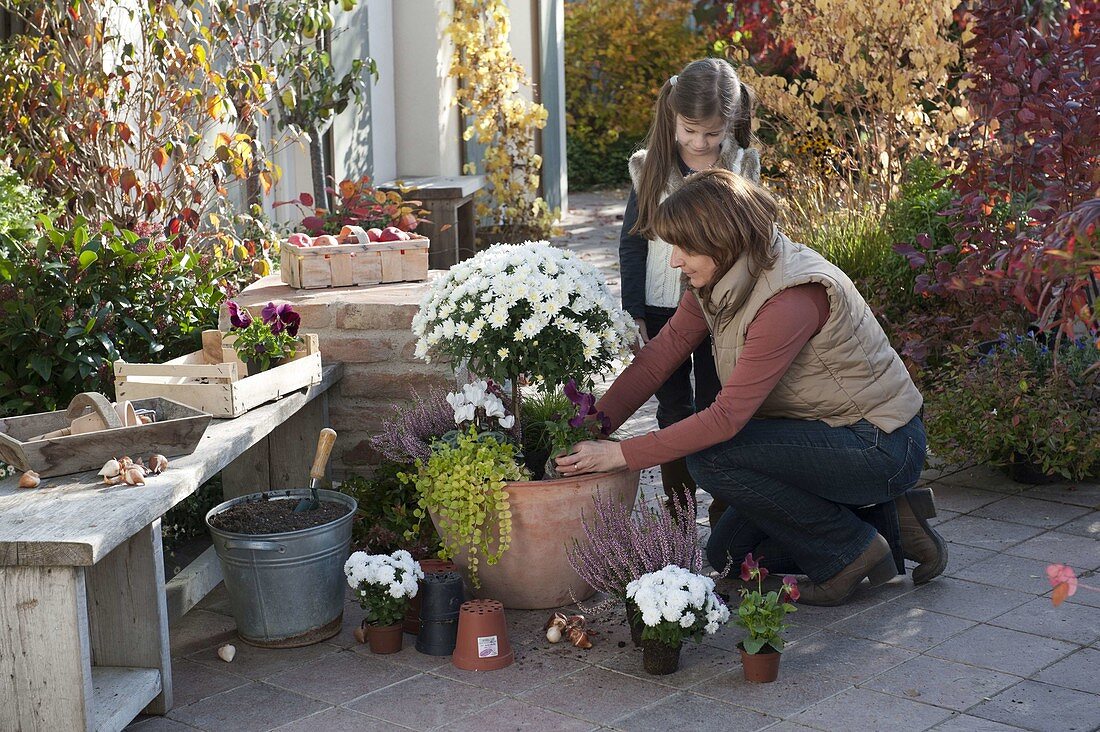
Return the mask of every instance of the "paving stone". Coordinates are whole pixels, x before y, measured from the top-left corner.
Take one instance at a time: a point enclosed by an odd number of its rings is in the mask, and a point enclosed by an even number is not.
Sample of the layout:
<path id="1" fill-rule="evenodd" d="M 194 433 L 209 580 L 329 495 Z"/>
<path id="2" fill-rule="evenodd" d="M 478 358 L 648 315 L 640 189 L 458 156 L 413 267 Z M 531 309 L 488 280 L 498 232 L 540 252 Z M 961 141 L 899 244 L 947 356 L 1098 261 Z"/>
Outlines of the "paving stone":
<path id="1" fill-rule="evenodd" d="M 405 633 L 402 650 L 394 654 L 386 654 L 387 660 L 407 666 L 422 671 L 430 671 L 445 666 L 451 666 L 451 656 L 432 656 L 418 652 L 415 648 L 415 636 Z M 368 644 L 356 644 L 347 650 L 367 657 L 377 655 L 371 652 Z"/>
<path id="2" fill-rule="evenodd" d="M 933 732 L 1016 732 L 1022 728 L 967 715 L 957 715 L 947 721 L 932 728 Z"/>
<path id="3" fill-rule="evenodd" d="M 974 547 L 948 541 L 948 562 L 944 573 L 949 576 L 956 576 L 971 566 L 981 561 L 999 555 L 996 551 Z"/>
<path id="4" fill-rule="evenodd" d="M 633 676 L 649 681 L 654 681 L 679 688 L 686 688 L 706 679 L 741 667 L 740 653 L 736 648 L 729 650 L 705 644 L 696 644 L 688 640 L 682 646 L 679 670 L 675 673 L 657 678 L 644 671 L 642 650 L 631 647 L 616 655 L 603 660 L 599 665 L 604 668 Z"/>
<path id="5" fill-rule="evenodd" d="M 1079 571 L 1100 569 L 1100 541 L 1087 537 L 1051 531 L 1007 549 L 1007 553 L 1031 558 L 1053 563 L 1067 564 Z"/>
<path id="6" fill-rule="evenodd" d="M 1045 570 L 1047 563 L 1042 561 L 1008 554 L 995 554 L 991 557 L 973 564 L 969 567 L 953 574 L 955 577 L 983 584 L 1007 588 L 1035 595 L 1042 594 L 1050 589 Z"/>
<path id="7" fill-rule="evenodd" d="M 1089 512 L 1088 508 L 1063 503 L 1039 500 L 1025 496 L 1012 496 L 984 506 L 974 511 L 969 515 L 1023 524 L 1048 529 L 1057 527 Z"/>
<path id="8" fill-rule="evenodd" d="M 896 725 L 903 719 L 905 729 L 922 730 L 950 717 L 951 713 L 947 710 L 926 704 L 883 694 L 867 689 L 858 688 L 847 690 L 836 696 L 818 703 L 794 717 L 792 721 L 830 732 L 841 730 L 848 732 L 877 732 Z"/>
<path id="9" fill-rule="evenodd" d="M 739 658 L 739 650 L 737 646 L 746 635 L 745 631 L 731 623 L 712 636 L 705 636 L 702 643 L 711 646 L 722 649 L 730 653 L 734 654 L 733 658 Z M 803 641 L 805 638 L 821 631 L 821 627 L 792 621 L 782 635 L 787 647 L 792 647 Z M 798 617 L 797 613 L 786 617 Z"/>
<path id="10" fill-rule="evenodd" d="M 551 686 L 547 686 L 519 695 L 520 699 L 539 706 L 598 723 L 605 723 L 631 713 L 667 697 L 676 690 L 663 685 L 601 668 L 594 667 L 566 676 Z"/>
<path id="11" fill-rule="evenodd" d="M 915 651 L 926 650 L 975 625 L 974 621 L 966 620 L 916 607 L 897 606 L 889 602 L 884 606 L 876 607 L 832 624 L 826 629 L 844 634 L 874 640 Z"/>
<path id="12" fill-rule="evenodd" d="M 232 617 L 228 617 L 222 614 L 194 608 L 169 627 L 170 648 L 172 655 L 187 655 L 222 642 L 240 643 L 236 631 L 236 624 Z"/>
<path id="13" fill-rule="evenodd" d="M 745 682 L 741 669 L 710 678 L 690 688 L 692 692 L 725 702 L 742 706 L 775 716 L 788 716 L 796 713 L 816 702 L 830 697 L 851 686 L 848 682 L 817 673 L 808 673 L 797 668 L 797 661 L 791 661 L 789 652 L 781 662 L 779 676 L 776 682 L 765 684 Z"/>
<path id="14" fill-rule="evenodd" d="M 1022 490 L 1027 487 L 1012 482 L 1001 469 L 993 466 L 981 465 L 960 469 L 955 466 L 946 466 L 925 470 L 922 474 L 922 481 L 931 482 L 934 491 L 941 487 L 961 486 L 991 490 L 997 489 L 1009 492 Z"/>
<path id="15" fill-rule="evenodd" d="M 190 660 L 218 670 L 230 670 L 236 674 L 255 680 L 261 680 L 289 669 L 304 665 L 325 656 L 330 656 L 341 651 L 338 647 L 322 643 L 295 648 L 280 649 L 258 648 L 238 640 L 232 644 L 236 647 L 236 654 L 232 662 L 228 664 L 217 655 L 217 645 L 186 656 Z"/>
<path id="16" fill-rule="evenodd" d="M 1100 639 L 1100 609 L 1084 605 L 1065 603 L 1055 608 L 1050 600 L 1043 596 L 990 621 L 990 624 L 1061 640 L 1087 645 Z"/>
<path id="17" fill-rule="evenodd" d="M 1100 712 L 1095 695 L 1033 681 L 1024 681 L 969 710 L 971 715 L 1022 727 L 1037 732 L 1072 732 L 1094 730 L 1100 721 Z"/>
<path id="18" fill-rule="evenodd" d="M 978 517 L 968 514 L 939 525 L 937 529 L 946 539 L 952 542 L 998 551 L 1004 550 L 1039 534 L 1041 530 L 1035 527 Z"/>
<path id="19" fill-rule="evenodd" d="M 408 728 L 392 724 L 345 708 L 333 707 L 318 713 L 277 728 L 274 732 L 405 732 Z"/>
<path id="20" fill-rule="evenodd" d="M 789 721 L 783 721 L 765 729 L 768 732 L 805 732 L 814 729 Z"/>
<path id="21" fill-rule="evenodd" d="M 516 660 L 511 666 L 489 673 L 463 670 L 450 665 L 444 666 L 434 670 L 433 674 L 450 678 L 474 685 L 508 694 L 517 694 L 548 684 L 554 683 L 557 679 L 587 667 L 585 663 L 568 656 L 554 654 L 540 648 L 538 651 L 516 652 Z"/>
<path id="22" fill-rule="evenodd" d="M 950 709 L 962 711 L 1018 682 L 1018 677 L 927 656 L 919 656 L 863 683 L 861 687 Z"/>
<path id="23" fill-rule="evenodd" d="M 201 600 L 194 606 L 197 608 L 218 613 L 232 617 L 232 607 L 228 592 L 223 581 L 213 589 Z"/>
<path id="24" fill-rule="evenodd" d="M 1063 502 L 1095 509 L 1100 509 L 1100 483 L 1057 483 L 1043 486 L 1037 486 L 1029 489 L 1026 495 L 1031 497 Z"/>
<path id="25" fill-rule="evenodd" d="M 521 730 L 525 732 L 586 732 L 595 728 L 593 723 L 573 718 L 514 699 L 509 698 L 494 704 L 481 711 L 441 728 L 450 732 L 513 732 Z"/>
<path id="26" fill-rule="evenodd" d="M 695 732 L 724 732 L 735 730 L 746 732 L 768 728 L 780 720 L 754 711 L 688 692 L 681 692 L 644 709 L 612 722 L 614 728 L 635 732 L 667 732 L 671 730 L 691 730 Z"/>
<path id="27" fill-rule="evenodd" d="M 959 516 L 962 515 L 962 512 L 949 510 L 937 506 L 937 515 L 928 519 L 928 523 L 932 526 L 936 526 Z"/>
<path id="28" fill-rule="evenodd" d="M 1031 594 L 941 576 L 892 602 L 900 606 L 917 607 L 970 620 L 982 622 L 991 619 L 1025 603 L 1034 598 Z"/>
<path id="29" fill-rule="evenodd" d="M 822 628 L 870 609 L 878 607 L 912 593 L 915 587 L 909 579 L 899 575 L 886 584 L 872 589 L 867 583 L 863 583 L 850 600 L 843 605 L 828 607 L 797 604 L 798 612 L 791 618 L 800 623 L 817 626 Z"/>
<path id="30" fill-rule="evenodd" d="M 228 672 L 228 663 L 225 670 L 216 669 L 182 658 L 174 658 L 172 664 L 173 702 L 175 706 L 183 706 L 215 694 L 250 683 L 250 679 Z"/>
<path id="31" fill-rule="evenodd" d="M 1089 537 L 1095 539 L 1100 540 L 1100 511 L 1092 511 L 1072 521 L 1058 527 L 1059 532 Z"/>
<path id="32" fill-rule="evenodd" d="M 504 698 L 498 693 L 452 680 L 426 674 L 422 674 L 366 695 L 344 706 L 354 711 L 362 712 L 371 716 L 418 730 L 431 729 L 479 711 Z"/>
<path id="33" fill-rule="evenodd" d="M 1034 679 L 1038 681 L 1100 696 L 1100 650 L 1093 648 L 1085 648 L 1074 653 L 1041 671 Z M 1098 708 L 1100 708 L 1100 700 L 1097 700 Z"/>
<path id="34" fill-rule="evenodd" d="M 420 672 L 410 667 L 387 660 L 382 656 L 375 654 L 368 656 L 347 651 L 343 651 L 268 677 L 265 682 L 335 705 L 340 705 L 369 693 L 414 676 Z"/>
<path id="35" fill-rule="evenodd" d="M 170 719 L 165 717 L 141 715 L 134 722 L 125 728 L 126 732 L 193 732 L 196 728 Z"/>
<path id="36" fill-rule="evenodd" d="M 297 720 L 323 710 L 327 705 L 321 702 L 259 682 L 255 682 L 199 701 L 189 705 L 175 708 L 169 712 L 169 717 L 201 729 L 214 731 L 231 730 L 235 732 L 263 732 Z"/>
<path id="37" fill-rule="evenodd" d="M 1003 498 L 1002 494 L 970 487 L 941 484 L 937 483 L 930 486 L 933 491 L 936 508 L 961 513 L 967 513 Z"/>
<path id="38" fill-rule="evenodd" d="M 979 625 L 929 650 L 928 655 L 1021 676 L 1029 676 L 1076 650 L 1077 646 L 1064 642 L 988 625 Z"/>

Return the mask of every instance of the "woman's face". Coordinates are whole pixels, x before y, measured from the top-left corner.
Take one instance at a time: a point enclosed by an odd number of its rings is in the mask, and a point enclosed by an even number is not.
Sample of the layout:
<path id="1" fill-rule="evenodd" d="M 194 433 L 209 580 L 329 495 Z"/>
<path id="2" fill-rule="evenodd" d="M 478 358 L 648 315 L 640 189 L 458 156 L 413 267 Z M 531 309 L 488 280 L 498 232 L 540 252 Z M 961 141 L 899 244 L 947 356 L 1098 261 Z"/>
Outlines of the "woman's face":
<path id="1" fill-rule="evenodd" d="M 699 254 L 690 254 L 678 246 L 673 245 L 670 260 L 671 267 L 680 269 L 683 274 L 687 276 L 692 287 L 701 288 L 711 284 L 718 269 L 717 262 L 710 256 Z"/>

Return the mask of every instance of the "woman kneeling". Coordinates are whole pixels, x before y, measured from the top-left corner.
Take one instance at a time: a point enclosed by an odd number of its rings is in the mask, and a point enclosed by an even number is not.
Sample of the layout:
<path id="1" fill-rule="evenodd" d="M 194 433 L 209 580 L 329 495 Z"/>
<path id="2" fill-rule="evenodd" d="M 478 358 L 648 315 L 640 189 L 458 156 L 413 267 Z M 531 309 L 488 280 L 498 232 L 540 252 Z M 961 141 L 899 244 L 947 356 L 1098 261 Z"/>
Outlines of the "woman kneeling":
<path id="1" fill-rule="evenodd" d="M 872 526 L 859 519 L 852 509 L 896 500 L 904 553 L 919 562 L 913 580 L 925 582 L 944 570 L 947 546 L 926 522 L 934 512 L 929 489 L 914 490 L 925 458 L 925 431 L 920 416 L 923 398 L 852 280 L 816 252 L 791 241 L 776 228 L 776 203 L 764 189 L 726 170 L 711 170 L 694 175 L 660 205 L 648 235 L 672 243 L 671 266 L 679 268 L 690 284 L 667 326 L 641 350 L 596 406 L 618 427 L 635 412 L 710 333 L 722 389 L 712 406 L 669 427 L 620 442 L 584 442 L 558 461 L 564 474 L 655 466 L 686 456 L 697 485 L 731 506 L 713 528 L 706 552 L 715 569 L 751 551 L 765 554 L 768 568 L 781 572 L 801 571 L 810 579 L 800 584 L 802 603 L 833 605 L 845 602 L 866 577 L 876 587 L 897 574 L 888 542 Z"/>

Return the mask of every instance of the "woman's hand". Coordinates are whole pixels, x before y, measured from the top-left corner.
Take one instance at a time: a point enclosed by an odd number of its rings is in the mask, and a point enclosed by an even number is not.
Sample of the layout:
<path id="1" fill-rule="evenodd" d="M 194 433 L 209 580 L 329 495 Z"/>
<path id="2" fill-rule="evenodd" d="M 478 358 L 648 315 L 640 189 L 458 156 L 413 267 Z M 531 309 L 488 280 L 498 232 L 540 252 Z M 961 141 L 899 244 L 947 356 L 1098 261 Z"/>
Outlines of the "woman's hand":
<path id="1" fill-rule="evenodd" d="M 566 477 L 584 473 L 617 471 L 626 467 L 626 462 L 619 442 L 606 440 L 580 442 L 575 445 L 572 453 L 559 457 L 555 461 L 561 474 Z"/>

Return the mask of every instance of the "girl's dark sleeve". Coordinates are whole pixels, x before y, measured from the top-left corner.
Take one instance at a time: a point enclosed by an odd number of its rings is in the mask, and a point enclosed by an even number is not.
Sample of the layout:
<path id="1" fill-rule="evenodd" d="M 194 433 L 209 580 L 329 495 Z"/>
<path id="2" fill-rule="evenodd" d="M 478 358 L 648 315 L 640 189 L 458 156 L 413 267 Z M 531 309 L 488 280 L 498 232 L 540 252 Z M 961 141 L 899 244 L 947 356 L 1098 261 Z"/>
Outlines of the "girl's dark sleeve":
<path id="1" fill-rule="evenodd" d="M 623 309 L 634 318 L 645 318 L 646 267 L 649 242 L 642 236 L 630 233 L 638 218 L 636 191 L 631 187 L 624 215 L 620 238 L 619 256 L 620 264 L 622 300 Z"/>

